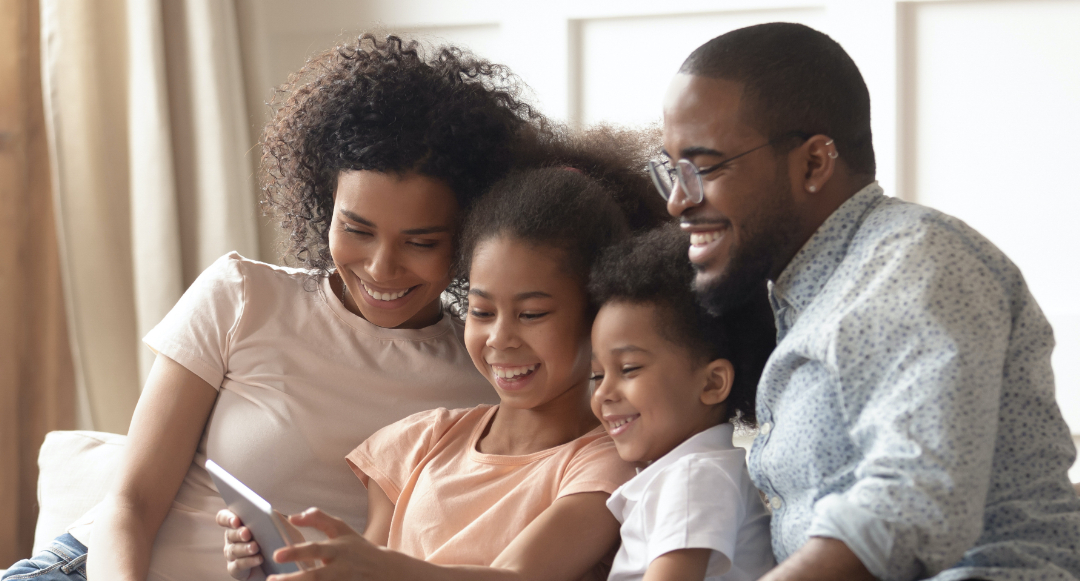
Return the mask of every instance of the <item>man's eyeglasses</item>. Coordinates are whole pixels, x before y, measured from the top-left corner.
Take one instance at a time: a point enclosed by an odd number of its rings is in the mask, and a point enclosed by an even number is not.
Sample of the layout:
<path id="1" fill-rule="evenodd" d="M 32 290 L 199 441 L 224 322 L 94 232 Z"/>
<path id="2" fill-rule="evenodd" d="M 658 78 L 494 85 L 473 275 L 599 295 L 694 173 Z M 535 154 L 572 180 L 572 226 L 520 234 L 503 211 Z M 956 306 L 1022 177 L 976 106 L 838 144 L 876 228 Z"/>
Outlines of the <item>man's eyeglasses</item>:
<path id="1" fill-rule="evenodd" d="M 662 162 L 650 161 L 648 165 L 649 174 L 660 195 L 666 200 L 670 200 L 676 184 L 680 187 L 688 202 L 692 204 L 699 204 L 703 199 L 703 185 L 702 176 L 715 172 L 737 159 L 758 150 L 775 144 L 780 141 L 794 137 L 798 137 L 804 140 L 809 139 L 812 135 L 801 131 L 792 131 L 781 135 L 764 144 L 729 158 L 719 163 L 703 168 L 699 168 L 691 161 L 684 159 L 678 160 L 674 168 L 668 167 L 668 161 Z"/>

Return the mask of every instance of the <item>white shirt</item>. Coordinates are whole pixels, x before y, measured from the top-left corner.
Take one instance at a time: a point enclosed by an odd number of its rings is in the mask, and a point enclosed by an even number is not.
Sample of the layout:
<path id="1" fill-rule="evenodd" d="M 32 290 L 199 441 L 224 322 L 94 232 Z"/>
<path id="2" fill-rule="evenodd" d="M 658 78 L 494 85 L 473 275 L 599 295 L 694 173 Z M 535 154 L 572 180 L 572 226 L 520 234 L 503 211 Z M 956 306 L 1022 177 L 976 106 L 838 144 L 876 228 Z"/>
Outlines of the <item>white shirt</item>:
<path id="1" fill-rule="evenodd" d="M 664 554 L 680 549 L 705 548 L 713 550 L 706 573 L 706 580 L 740 581 L 758 579 L 774 565 L 769 533 L 770 517 L 749 476 L 745 461 L 745 451 L 732 445 L 733 424 L 724 423 L 693 436 L 650 465 L 613 493 L 606 504 L 621 524 L 622 544 L 612 566 L 609 581 L 641 580 L 653 560 Z"/>

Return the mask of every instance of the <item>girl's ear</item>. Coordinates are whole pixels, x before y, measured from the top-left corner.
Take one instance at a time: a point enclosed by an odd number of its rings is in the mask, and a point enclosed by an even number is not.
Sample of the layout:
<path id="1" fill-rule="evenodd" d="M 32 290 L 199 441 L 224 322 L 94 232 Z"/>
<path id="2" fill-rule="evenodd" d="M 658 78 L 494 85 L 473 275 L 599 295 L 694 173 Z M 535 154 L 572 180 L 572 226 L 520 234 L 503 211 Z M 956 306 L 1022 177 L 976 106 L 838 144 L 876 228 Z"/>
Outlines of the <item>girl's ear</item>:
<path id="1" fill-rule="evenodd" d="M 702 403 L 710 406 L 722 403 L 729 397 L 734 378 L 734 370 L 733 365 L 728 359 L 717 359 L 707 364 L 705 371 L 706 383 L 700 396 Z"/>

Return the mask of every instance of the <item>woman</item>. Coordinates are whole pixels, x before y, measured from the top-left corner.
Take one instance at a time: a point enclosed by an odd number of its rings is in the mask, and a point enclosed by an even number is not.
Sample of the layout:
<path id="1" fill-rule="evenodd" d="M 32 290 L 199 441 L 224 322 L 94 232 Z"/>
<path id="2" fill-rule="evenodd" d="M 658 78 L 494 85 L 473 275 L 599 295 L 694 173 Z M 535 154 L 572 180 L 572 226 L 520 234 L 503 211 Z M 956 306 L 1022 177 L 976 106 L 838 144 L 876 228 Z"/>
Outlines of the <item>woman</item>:
<path id="1" fill-rule="evenodd" d="M 462 345 L 462 323 L 445 313 L 439 297 L 451 282 L 450 269 L 460 216 L 484 189 L 507 170 L 522 143 L 542 133 L 543 120 L 517 98 L 517 80 L 505 69 L 453 48 L 442 48 L 426 59 L 416 44 L 364 35 L 356 42 L 335 48 L 308 62 L 276 98 L 276 115 L 263 134 L 264 203 L 279 214 L 290 235 L 288 255 L 300 268 L 275 267 L 227 254 L 204 272 L 165 319 L 143 339 L 158 355 L 133 416 L 121 464 L 108 497 L 39 557 L 15 564 L 3 578 L 67 579 L 88 576 L 101 579 L 229 579 L 221 554 L 221 533 L 213 517 L 223 506 L 202 465 L 209 457 L 242 479 L 282 510 L 292 512 L 313 504 L 327 506 L 361 529 L 367 512 L 362 489 L 341 458 L 353 447 L 384 426 L 425 408 L 472 406 L 492 397 Z"/>

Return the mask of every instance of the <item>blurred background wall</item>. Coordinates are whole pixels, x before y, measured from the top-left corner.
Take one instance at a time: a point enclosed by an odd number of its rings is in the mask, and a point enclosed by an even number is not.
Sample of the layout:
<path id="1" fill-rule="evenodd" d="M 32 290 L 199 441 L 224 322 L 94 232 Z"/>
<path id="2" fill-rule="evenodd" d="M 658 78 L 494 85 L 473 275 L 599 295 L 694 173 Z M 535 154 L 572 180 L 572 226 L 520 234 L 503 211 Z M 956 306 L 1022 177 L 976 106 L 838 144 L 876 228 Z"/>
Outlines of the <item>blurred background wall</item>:
<path id="1" fill-rule="evenodd" d="M 44 430 L 75 427 L 124 433 L 152 356 L 138 339 L 162 317 L 199 272 L 227 250 L 279 263 L 276 226 L 257 209 L 257 142 L 272 91 L 311 55 L 368 30 L 408 34 L 434 44 L 451 42 L 509 66 L 529 84 L 534 102 L 547 114 L 575 126 L 603 122 L 637 125 L 658 122 L 665 88 L 686 54 L 706 40 L 737 27 L 778 20 L 806 23 L 831 35 L 854 57 L 870 89 L 879 180 L 888 193 L 940 209 L 969 222 L 1017 262 L 1056 333 L 1055 367 L 1059 402 L 1074 434 L 1080 435 L 1080 302 L 1070 300 L 1080 286 L 1080 243 L 1073 237 L 1080 203 L 1075 146 L 1080 118 L 1080 0 L 688 0 L 677 4 L 630 0 L 552 0 L 542 3 L 499 0 L 0 0 L 0 188 L 4 243 L 0 305 L 0 517 L 18 513 L 20 524 L 0 526 L 0 553 L 9 542 L 29 544 L 25 529 L 33 520 L 33 461 Z"/>

